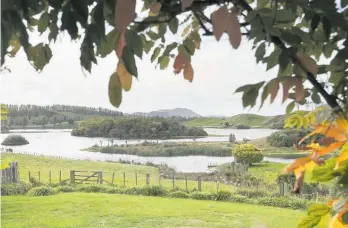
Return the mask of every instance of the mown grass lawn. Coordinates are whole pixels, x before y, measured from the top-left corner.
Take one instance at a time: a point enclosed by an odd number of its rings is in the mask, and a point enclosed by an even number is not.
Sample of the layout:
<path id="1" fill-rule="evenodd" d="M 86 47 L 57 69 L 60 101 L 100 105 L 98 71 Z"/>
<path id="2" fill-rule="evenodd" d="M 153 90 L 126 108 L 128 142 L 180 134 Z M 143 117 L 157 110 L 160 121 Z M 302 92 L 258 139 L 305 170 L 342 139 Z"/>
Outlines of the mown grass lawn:
<path id="1" fill-rule="evenodd" d="M 288 228 L 295 227 L 304 212 L 253 205 L 183 199 L 121 195 L 115 195 L 92 193 L 65 193 L 56 195 L 40 197 L 18 196 L 8 196 L 2 197 L 2 209 L 1 207 L 2 218 L 1 223 L 3 228 L 37 228 L 41 227 L 58 228 L 75 227 L 73 228 L 130 227 L 149 228 L 158 227 L 163 228 L 168 227 L 212 228 L 219 227 L 224 228 L 228 227 L 235 228 L 248 228 L 253 225 L 262 223 L 269 228 Z"/>

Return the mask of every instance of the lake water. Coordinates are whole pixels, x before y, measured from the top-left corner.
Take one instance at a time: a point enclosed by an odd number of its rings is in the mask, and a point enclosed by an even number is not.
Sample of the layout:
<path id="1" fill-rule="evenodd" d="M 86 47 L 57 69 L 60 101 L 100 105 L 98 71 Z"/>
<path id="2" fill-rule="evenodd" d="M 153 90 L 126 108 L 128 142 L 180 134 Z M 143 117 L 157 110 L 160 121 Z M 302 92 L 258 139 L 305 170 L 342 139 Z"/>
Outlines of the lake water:
<path id="1" fill-rule="evenodd" d="M 207 165 L 212 164 L 220 164 L 233 161 L 233 157 L 189 156 L 167 157 L 142 157 L 134 155 L 106 154 L 98 152 L 88 152 L 80 151 L 81 149 L 89 147 L 101 141 L 103 145 L 107 145 L 109 139 L 105 138 L 92 138 L 71 136 L 71 130 L 35 130 L 29 129 L 31 130 L 13 130 L 11 133 L 19 132 L 23 136 L 30 142 L 30 144 L 21 146 L 10 146 L 17 152 L 24 152 L 32 154 L 38 154 L 48 156 L 60 156 L 65 158 L 86 160 L 103 161 L 118 161 L 119 159 L 144 163 L 147 162 L 152 162 L 156 164 L 165 164 L 176 169 L 177 171 L 186 172 L 204 172 L 208 171 Z M 220 129 L 206 128 L 208 134 L 223 135 L 233 133 L 235 134 L 237 139 L 247 138 L 252 139 L 266 136 L 274 132 L 274 130 L 262 129 L 248 129 L 244 130 L 228 129 Z M 214 137 L 210 137 L 196 139 L 196 141 L 228 141 L 228 136 L 224 137 L 218 136 Z M 145 141 L 143 140 L 114 140 L 114 144 L 135 144 Z M 293 161 L 291 159 L 265 158 L 264 160 L 286 163 Z M 159 143 L 164 141 L 179 142 L 192 142 L 192 139 L 177 139 L 175 140 L 158 140 Z M 0 141 L 1 143 L 8 134 L 0 134 Z M 5 148 L 9 147 L 1 146 Z"/>

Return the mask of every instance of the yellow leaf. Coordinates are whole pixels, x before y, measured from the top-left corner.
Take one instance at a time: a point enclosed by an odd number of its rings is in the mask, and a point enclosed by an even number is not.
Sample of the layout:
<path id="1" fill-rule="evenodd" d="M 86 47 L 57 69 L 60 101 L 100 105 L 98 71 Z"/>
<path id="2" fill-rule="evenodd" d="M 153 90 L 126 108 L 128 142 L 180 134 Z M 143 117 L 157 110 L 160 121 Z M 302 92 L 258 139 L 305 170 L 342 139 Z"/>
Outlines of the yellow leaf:
<path id="1" fill-rule="evenodd" d="M 226 6 L 223 6 L 218 9 L 211 14 L 211 18 L 213 26 L 213 32 L 215 37 L 217 41 L 219 41 L 222 35 L 227 29 L 229 25 L 230 19 L 231 17 Z"/>
<path id="2" fill-rule="evenodd" d="M 160 2 L 156 2 L 150 9 L 149 14 L 149 16 L 153 16 L 153 17 L 158 15 L 160 11 L 161 7 L 162 6 Z"/>
<path id="3" fill-rule="evenodd" d="M 307 157 L 299 158 L 297 159 L 292 163 L 285 167 L 284 171 L 288 173 L 289 172 L 291 172 L 297 169 L 298 168 L 302 167 L 307 163 L 311 161 L 311 157 L 309 156 Z"/>
<path id="4" fill-rule="evenodd" d="M 342 129 L 342 131 L 347 132 L 348 132 L 348 120 L 346 119 L 342 116 L 341 116 L 337 118 L 336 121 L 337 124 L 340 129 Z"/>
<path id="5" fill-rule="evenodd" d="M 184 10 L 192 5 L 192 4 L 194 0 L 181 0 L 182 10 Z"/>
<path id="6" fill-rule="evenodd" d="M 127 70 L 124 65 L 122 58 L 118 63 L 117 68 L 117 73 L 119 77 L 121 85 L 121 86 L 125 91 L 129 91 L 131 89 L 132 83 L 132 76 Z"/>
<path id="7" fill-rule="evenodd" d="M 338 213 L 332 218 L 329 228 L 347 228 L 347 225 L 343 224 L 342 219 L 341 221 L 342 212 L 340 213 Z"/>
<path id="8" fill-rule="evenodd" d="M 348 160 L 348 149 L 344 149 L 346 150 L 342 150 L 340 154 L 336 159 L 336 164 L 335 169 L 338 169 L 340 165 L 340 163 L 346 160 Z"/>
<path id="9" fill-rule="evenodd" d="M 1 168 L 2 170 L 8 168 L 9 168 L 8 162 L 4 162 L 1 164 Z"/>
<path id="10" fill-rule="evenodd" d="M 229 15 L 229 26 L 227 26 L 227 34 L 228 32 L 230 42 L 233 48 L 236 49 L 240 46 L 242 34 L 241 35 L 240 25 L 239 21 L 235 12 L 232 11 Z"/>
<path id="11" fill-rule="evenodd" d="M 328 227 L 330 223 L 330 219 L 331 217 L 330 213 L 329 213 L 325 214 L 325 215 L 321 217 L 321 219 L 317 225 L 317 228 L 326 228 Z"/>
<path id="12" fill-rule="evenodd" d="M 136 0 L 117 0 L 116 4 L 115 5 L 115 24 L 117 29 L 121 31 L 125 31 L 130 23 L 132 22 L 135 16 Z"/>
<path id="13" fill-rule="evenodd" d="M 318 67 L 316 63 L 312 58 L 307 55 L 303 53 L 298 53 L 296 54 L 297 60 L 298 62 L 301 67 L 307 72 L 309 72 L 315 75 L 318 73 Z"/>
<path id="14" fill-rule="evenodd" d="M 189 32 L 191 28 L 191 25 L 188 25 L 184 30 L 182 34 L 183 37 L 187 35 Z"/>
<path id="15" fill-rule="evenodd" d="M 112 74 L 109 81 L 109 87 L 108 91 L 109 93 L 109 97 L 110 103 L 114 106 L 118 108 L 122 102 L 122 89 L 118 74 L 116 72 Z"/>

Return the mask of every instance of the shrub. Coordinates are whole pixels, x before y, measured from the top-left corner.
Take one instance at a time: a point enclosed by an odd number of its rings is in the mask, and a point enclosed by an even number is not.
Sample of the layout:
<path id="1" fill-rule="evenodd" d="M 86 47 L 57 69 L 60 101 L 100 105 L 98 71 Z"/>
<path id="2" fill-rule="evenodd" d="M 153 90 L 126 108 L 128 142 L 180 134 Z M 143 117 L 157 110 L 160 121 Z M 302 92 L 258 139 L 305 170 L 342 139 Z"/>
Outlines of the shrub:
<path id="1" fill-rule="evenodd" d="M 262 161 L 263 159 L 263 155 L 261 151 L 253 145 L 251 144 L 239 144 L 241 145 L 237 145 L 232 151 L 232 154 L 237 162 L 239 163 L 251 165 L 253 163 L 258 163 Z"/>
<path id="2" fill-rule="evenodd" d="M 265 197 L 269 195 L 267 193 L 263 191 L 249 190 L 237 190 L 237 192 L 236 193 L 243 196 L 250 198 L 256 198 Z"/>
<path id="3" fill-rule="evenodd" d="M 267 197 L 259 198 L 257 201 L 257 203 L 262 205 L 276 207 L 284 208 L 288 208 L 296 210 L 302 209 L 306 209 L 309 203 L 307 200 L 291 197 L 286 197 L 282 196 L 284 197 Z"/>
<path id="4" fill-rule="evenodd" d="M 214 199 L 214 195 L 210 193 L 203 192 L 199 192 L 195 191 L 196 192 L 192 192 L 190 195 L 190 198 L 198 200 L 210 200 Z"/>
<path id="5" fill-rule="evenodd" d="M 70 186 L 58 186 L 60 187 L 56 187 L 54 190 L 57 192 L 73 192 L 75 191 L 74 187 Z"/>
<path id="6" fill-rule="evenodd" d="M 95 193 L 102 192 L 106 192 L 106 186 L 100 185 L 82 185 L 84 186 L 79 186 L 77 189 L 77 191 L 84 192 L 97 192 Z"/>
<path id="7" fill-rule="evenodd" d="M 124 193 L 123 189 L 122 189 L 115 187 L 109 187 L 106 189 L 106 193 L 111 194 L 122 194 Z"/>
<path id="8" fill-rule="evenodd" d="M 18 183 L 4 184 L 1 185 L 1 194 L 2 196 L 15 195 L 25 195 L 29 191 L 32 186 L 32 185 L 27 183 L 21 182 Z"/>
<path id="9" fill-rule="evenodd" d="M 10 135 L 5 138 L 1 145 L 10 146 L 25 145 L 30 143 L 22 136 L 20 135 L 15 135 L 17 134 L 13 135 Z"/>
<path id="10" fill-rule="evenodd" d="M 54 195 L 55 193 L 54 189 L 46 186 L 42 186 L 40 187 L 36 187 L 29 190 L 28 193 L 29 196 L 45 196 Z"/>
<path id="11" fill-rule="evenodd" d="M 227 191 L 220 191 L 214 195 L 214 199 L 217 201 L 228 201 L 231 197 L 231 192 Z"/>
<path id="12" fill-rule="evenodd" d="M 229 199 L 229 201 L 239 203 L 251 203 L 251 200 L 248 198 L 247 197 L 235 194 L 232 194 Z"/>
<path id="13" fill-rule="evenodd" d="M 134 188 L 121 189 L 121 193 L 129 195 L 142 195 L 144 191 L 143 192 L 143 188 L 137 187 L 132 187 Z"/>
<path id="14" fill-rule="evenodd" d="M 37 178 L 31 177 L 30 177 L 29 181 L 32 185 L 34 187 L 43 186 L 44 184 L 36 179 Z"/>
<path id="15" fill-rule="evenodd" d="M 187 192 L 179 191 L 174 191 L 176 192 L 171 192 L 169 195 L 169 197 L 176 198 L 189 198 L 189 194 L 185 193 Z"/>
<path id="16" fill-rule="evenodd" d="M 298 130 L 294 129 L 285 129 L 283 130 L 272 133 L 270 136 L 267 137 L 267 142 L 270 146 L 279 147 L 293 147 L 294 144 L 298 142 L 298 141 L 312 131 L 309 129 L 302 129 Z M 310 143 L 313 139 L 313 137 L 310 137 L 304 141 L 304 145 Z M 319 141 L 321 137 L 316 136 L 316 141 Z"/>
<path id="17" fill-rule="evenodd" d="M 163 196 L 167 195 L 167 193 L 166 189 L 161 186 L 147 186 L 143 188 L 143 195 L 152 196 Z"/>

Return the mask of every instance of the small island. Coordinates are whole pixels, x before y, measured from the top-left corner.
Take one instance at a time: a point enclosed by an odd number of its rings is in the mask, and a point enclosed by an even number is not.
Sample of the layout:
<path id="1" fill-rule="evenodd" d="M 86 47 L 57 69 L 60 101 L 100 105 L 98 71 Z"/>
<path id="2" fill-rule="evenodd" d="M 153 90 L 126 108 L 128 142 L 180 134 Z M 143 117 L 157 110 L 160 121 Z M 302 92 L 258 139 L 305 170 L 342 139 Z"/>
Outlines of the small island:
<path id="1" fill-rule="evenodd" d="M 1 145 L 8 146 L 17 146 L 29 144 L 29 143 L 23 136 L 19 135 L 18 135 L 14 134 L 16 135 L 11 135 L 7 136 L 1 144 Z"/>
<path id="2" fill-rule="evenodd" d="M 77 126 L 73 130 L 71 134 L 74 136 L 95 137 L 105 137 L 123 139 L 163 139 L 186 138 L 195 138 L 208 136 L 207 132 L 201 128 L 191 127 L 187 127 L 177 121 L 166 118 L 141 118 L 121 117 L 119 118 L 93 118 L 79 122 Z"/>

